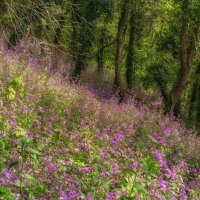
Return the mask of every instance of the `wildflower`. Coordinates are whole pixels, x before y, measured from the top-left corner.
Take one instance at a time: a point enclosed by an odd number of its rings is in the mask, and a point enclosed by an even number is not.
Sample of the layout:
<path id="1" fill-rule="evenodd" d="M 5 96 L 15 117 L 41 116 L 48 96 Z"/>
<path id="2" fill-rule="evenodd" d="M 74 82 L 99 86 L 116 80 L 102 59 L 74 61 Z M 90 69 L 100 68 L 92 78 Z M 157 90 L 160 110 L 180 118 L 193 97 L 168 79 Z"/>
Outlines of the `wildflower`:
<path id="1" fill-rule="evenodd" d="M 158 184 L 158 188 L 162 190 L 162 191 L 166 191 L 167 187 L 166 183 L 163 181 L 162 182 Z"/>
<path id="2" fill-rule="evenodd" d="M 166 162 L 163 157 L 164 157 L 158 150 L 157 152 L 156 150 L 155 155 L 158 160 L 161 167 L 166 168 L 167 166 Z"/>
<path id="3" fill-rule="evenodd" d="M 106 194 L 106 200 L 115 200 L 116 198 L 116 196 L 115 192 L 108 192 L 110 193 Z"/>
<path id="4" fill-rule="evenodd" d="M 8 135 L 8 133 L 6 132 L 1 132 L 0 130 L 0 137 L 4 137 Z"/>
<path id="5" fill-rule="evenodd" d="M 83 168 L 78 168 L 78 172 L 81 173 L 90 173 L 94 170 L 90 167 L 81 167 Z"/>
<path id="6" fill-rule="evenodd" d="M 23 110 L 23 114 L 27 114 L 29 109 L 28 106 L 25 105 Z"/>
<path id="7" fill-rule="evenodd" d="M 39 110 L 41 113 L 45 113 L 46 112 L 45 109 L 40 106 L 39 109 Z"/>
<path id="8" fill-rule="evenodd" d="M 3 174 L 9 179 L 11 179 L 13 176 L 10 171 L 9 171 L 5 169 L 3 171 L 2 169 L 2 174 Z"/>
<path id="9" fill-rule="evenodd" d="M 165 138 L 163 137 L 158 137 L 159 142 L 165 146 L 166 146 L 167 142 Z"/>
<path id="10" fill-rule="evenodd" d="M 109 128 L 105 128 L 105 132 L 107 133 L 111 132 L 111 128 L 107 127 Z"/>
<path id="11" fill-rule="evenodd" d="M 86 198 L 86 200 L 93 200 L 92 196 L 89 194 L 88 194 Z"/>
<path id="12" fill-rule="evenodd" d="M 106 194 L 106 200 L 114 200 L 118 199 L 119 193 L 119 192 L 115 190 Z"/>
<path id="13" fill-rule="evenodd" d="M 140 166 L 138 162 L 132 162 L 132 168 L 133 170 L 137 170 L 139 167 Z"/>
<path id="14" fill-rule="evenodd" d="M 73 199 L 77 198 L 77 200 L 80 196 L 80 194 L 76 191 L 74 189 L 70 189 L 69 192 L 69 199 Z"/>
<path id="15" fill-rule="evenodd" d="M 28 99 L 34 103 L 37 103 L 38 101 L 38 99 L 34 97 L 36 96 L 32 94 L 28 96 Z"/>
<path id="16" fill-rule="evenodd" d="M 107 172 L 102 172 L 101 175 L 101 177 L 108 177 L 109 175 L 109 173 Z"/>
<path id="17" fill-rule="evenodd" d="M 162 101 L 156 101 L 155 100 L 154 105 L 159 106 L 163 105 L 162 104 Z"/>
<path id="18" fill-rule="evenodd" d="M 124 135 L 120 134 L 115 134 L 114 138 L 112 142 L 113 145 L 114 143 L 114 145 L 119 143 L 124 139 Z"/>
<path id="19" fill-rule="evenodd" d="M 61 154 L 66 154 L 67 150 L 66 149 L 62 149 L 64 150 L 61 150 Z"/>
<path id="20" fill-rule="evenodd" d="M 170 136 L 171 134 L 171 132 L 169 128 L 165 128 L 163 132 L 167 135 L 165 136 Z"/>
<path id="21" fill-rule="evenodd" d="M 105 159 L 106 155 L 106 153 L 105 152 L 101 152 L 100 155 L 100 157 L 103 161 Z"/>

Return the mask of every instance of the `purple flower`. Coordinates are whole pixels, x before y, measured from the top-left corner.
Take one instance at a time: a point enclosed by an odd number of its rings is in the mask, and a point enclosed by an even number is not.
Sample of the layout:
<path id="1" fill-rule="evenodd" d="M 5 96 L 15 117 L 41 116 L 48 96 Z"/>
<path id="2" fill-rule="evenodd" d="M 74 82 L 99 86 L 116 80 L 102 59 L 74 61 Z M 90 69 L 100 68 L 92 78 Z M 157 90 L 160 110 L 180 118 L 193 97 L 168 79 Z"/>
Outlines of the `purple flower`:
<path id="1" fill-rule="evenodd" d="M 165 128 L 163 132 L 167 135 L 165 136 L 170 136 L 171 134 L 171 130 L 169 128 Z"/>
<path id="2" fill-rule="evenodd" d="M 115 191 L 110 192 L 106 194 L 106 200 L 114 200 L 118 199 L 118 191 L 115 190 Z"/>
<path id="3" fill-rule="evenodd" d="M 92 196 L 89 194 L 88 194 L 86 198 L 86 200 L 93 200 Z"/>
<path id="4" fill-rule="evenodd" d="M 124 135 L 123 135 L 119 133 L 120 134 L 116 134 L 115 133 L 114 138 L 112 142 L 113 145 L 114 143 L 114 145 L 119 143 L 124 139 Z"/>
<path id="5" fill-rule="evenodd" d="M 134 170 L 138 169 L 140 165 L 139 164 L 138 162 L 133 162 L 132 165 L 132 169 Z"/>
<path id="6" fill-rule="evenodd" d="M 107 133 L 111 132 L 111 128 L 105 128 L 105 132 Z"/>
<path id="7" fill-rule="evenodd" d="M 167 187 L 167 186 L 166 182 L 163 181 L 158 184 L 158 188 L 162 190 L 162 191 L 166 191 Z"/>
<path id="8" fill-rule="evenodd" d="M 23 113 L 26 114 L 28 113 L 29 108 L 26 106 L 24 106 Z"/>
<path id="9" fill-rule="evenodd" d="M 53 131 L 49 130 L 48 132 L 50 135 L 54 135 L 55 133 Z"/>
<path id="10" fill-rule="evenodd" d="M 77 200 L 80 196 L 80 194 L 76 191 L 74 189 L 70 189 L 69 192 L 69 199 L 73 199 L 77 198 Z"/>
<path id="11" fill-rule="evenodd" d="M 62 149 L 64 150 L 61 150 L 61 154 L 66 154 L 67 150 L 66 149 Z"/>
<path id="12" fill-rule="evenodd" d="M 109 175 L 109 173 L 107 172 L 102 172 L 101 175 L 101 177 L 108 177 Z"/>
<path id="13" fill-rule="evenodd" d="M 45 109 L 40 106 L 39 109 L 39 110 L 41 113 L 45 113 L 46 112 Z"/>
<path id="14" fill-rule="evenodd" d="M 162 104 L 162 101 L 156 101 L 155 100 L 154 105 L 159 106 L 163 105 Z"/>
<path id="15" fill-rule="evenodd" d="M 0 137 L 4 137 L 8 135 L 8 133 L 6 132 L 1 132 L 0 130 Z"/>
<path id="16" fill-rule="evenodd" d="M 94 170 L 93 169 L 92 167 L 81 167 L 83 168 L 78 168 L 78 172 L 81 173 L 90 173 Z"/>
<path id="17" fill-rule="evenodd" d="M 10 171 L 4 169 L 3 171 L 2 169 L 2 174 L 3 174 L 9 179 L 11 179 L 13 176 Z"/>
<path id="18" fill-rule="evenodd" d="M 167 142 L 165 138 L 163 137 L 158 137 L 159 142 L 163 144 L 165 147 L 167 143 Z"/>
<path id="19" fill-rule="evenodd" d="M 156 151 L 155 154 L 156 157 L 159 162 L 160 166 L 166 168 L 167 166 L 165 159 L 164 161 L 164 156 L 158 151 Z"/>
<path id="20" fill-rule="evenodd" d="M 166 174 L 166 175 L 169 179 L 170 178 L 174 179 L 174 175 L 172 171 L 168 168 L 166 170 L 165 168 Z"/>
<path id="21" fill-rule="evenodd" d="M 105 152 L 101 152 L 100 155 L 100 157 L 103 161 L 105 159 L 106 155 L 106 153 Z"/>
<path id="22" fill-rule="evenodd" d="M 34 102 L 32 103 L 37 103 L 38 101 L 37 97 L 36 99 L 35 97 L 32 93 L 31 95 L 28 96 L 30 97 L 28 97 L 30 101 Z"/>

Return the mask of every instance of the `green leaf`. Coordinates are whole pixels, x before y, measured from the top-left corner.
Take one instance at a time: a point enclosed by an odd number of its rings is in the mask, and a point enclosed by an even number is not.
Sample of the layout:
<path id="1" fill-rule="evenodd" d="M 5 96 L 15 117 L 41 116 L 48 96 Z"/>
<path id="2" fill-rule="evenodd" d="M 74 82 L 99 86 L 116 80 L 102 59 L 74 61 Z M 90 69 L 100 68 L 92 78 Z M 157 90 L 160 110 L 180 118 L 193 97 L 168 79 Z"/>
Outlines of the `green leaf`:
<path id="1" fill-rule="evenodd" d="M 15 86 L 13 87 L 19 86 L 24 87 L 24 84 L 21 76 L 18 77 L 10 81 L 10 85 Z"/>
<path id="2" fill-rule="evenodd" d="M 146 190 L 145 186 L 138 182 L 137 181 L 134 185 L 134 190 L 137 192 L 141 193 L 146 196 L 148 193 L 147 188 Z"/>
<path id="3" fill-rule="evenodd" d="M 147 162 L 144 158 L 140 163 L 143 168 L 146 174 L 148 171 L 148 167 L 149 169 L 148 164 Z"/>
<path id="4" fill-rule="evenodd" d="M 123 170 L 122 170 L 124 175 L 133 174 L 133 170 L 129 168 L 123 168 Z"/>
<path id="5" fill-rule="evenodd" d="M 39 155 L 41 154 L 37 151 L 31 148 L 29 148 L 29 152 L 33 153 L 34 154 Z"/>
<path id="6" fill-rule="evenodd" d="M 21 176 L 24 176 L 22 177 L 29 180 L 33 180 L 35 178 L 29 174 L 25 174 Z"/>
<path id="7" fill-rule="evenodd" d="M 16 91 L 11 87 L 9 87 L 7 91 L 7 95 L 6 93 L 7 98 L 9 98 L 11 100 L 15 99 L 15 97 Z"/>
<path id="8" fill-rule="evenodd" d="M 120 200 L 135 200 L 137 198 L 133 197 L 122 196 L 121 195 Z"/>
<path id="9" fill-rule="evenodd" d="M 18 128 L 18 132 L 16 134 L 17 137 L 21 137 L 25 136 L 25 130 L 23 128 L 19 127 Z"/>

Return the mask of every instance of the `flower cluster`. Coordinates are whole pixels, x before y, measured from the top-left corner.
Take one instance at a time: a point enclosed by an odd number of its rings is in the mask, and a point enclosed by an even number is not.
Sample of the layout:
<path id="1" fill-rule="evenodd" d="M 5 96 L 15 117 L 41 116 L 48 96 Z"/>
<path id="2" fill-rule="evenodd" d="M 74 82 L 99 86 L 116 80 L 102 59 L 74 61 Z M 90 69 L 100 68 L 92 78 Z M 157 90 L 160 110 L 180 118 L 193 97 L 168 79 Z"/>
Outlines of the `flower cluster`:
<path id="1" fill-rule="evenodd" d="M 100 91 L 95 91 L 87 85 L 75 85 L 64 80 L 62 76 L 58 74 L 50 76 L 45 70 L 47 67 L 31 58 L 26 62 L 21 61 L 24 56 L 0 47 L 0 142 L 1 152 L 0 175 L 0 193 L 4 199 L 61 199 L 65 200 L 72 199 L 84 199 L 88 200 L 97 199 L 113 200 L 124 199 L 198 199 L 199 195 L 200 181 L 199 182 L 200 171 L 198 163 L 200 163 L 200 143 L 199 138 L 179 122 L 175 122 L 163 115 L 156 109 L 150 109 L 148 105 L 136 106 L 133 98 L 119 106 L 115 97 L 105 95 L 108 91 L 100 95 Z M 160 106 L 160 101 L 154 103 Z"/>

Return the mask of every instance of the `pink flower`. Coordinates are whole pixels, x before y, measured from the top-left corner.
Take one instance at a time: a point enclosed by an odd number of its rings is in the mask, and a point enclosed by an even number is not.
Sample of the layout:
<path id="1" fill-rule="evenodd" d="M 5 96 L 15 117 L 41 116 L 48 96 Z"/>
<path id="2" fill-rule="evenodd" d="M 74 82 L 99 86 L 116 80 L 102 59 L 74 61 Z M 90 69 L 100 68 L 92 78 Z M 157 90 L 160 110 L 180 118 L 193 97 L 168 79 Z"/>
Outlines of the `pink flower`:
<path id="1" fill-rule="evenodd" d="M 90 167 L 81 167 L 83 168 L 78 168 L 78 172 L 81 173 L 90 173 L 94 170 Z"/>
<path id="2" fill-rule="evenodd" d="M 41 113 L 45 113 L 46 112 L 44 108 L 40 107 L 39 106 L 39 110 Z"/>
<path id="3" fill-rule="evenodd" d="M 167 135 L 165 136 L 170 136 L 171 134 L 171 130 L 169 128 L 165 128 L 163 132 Z"/>

